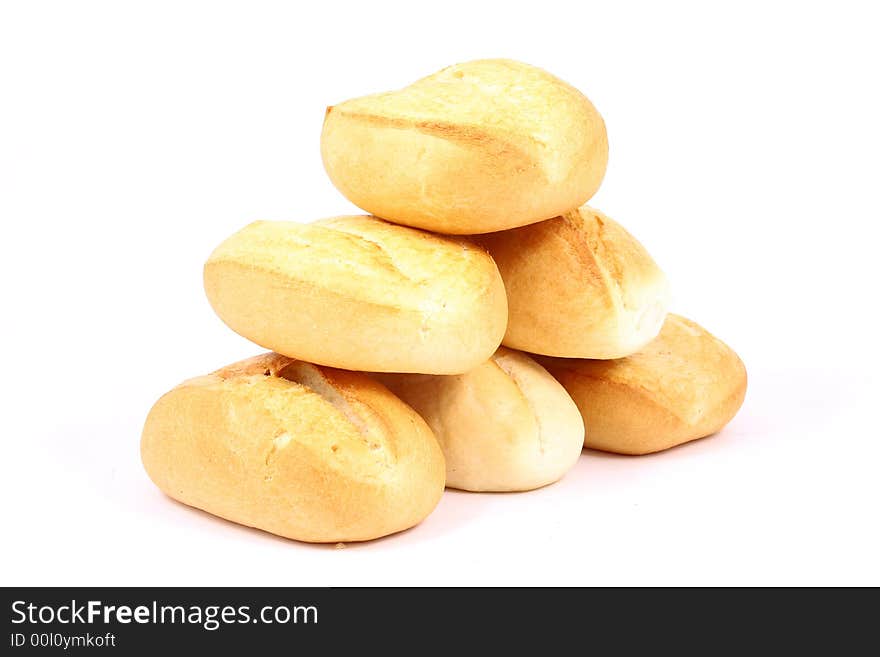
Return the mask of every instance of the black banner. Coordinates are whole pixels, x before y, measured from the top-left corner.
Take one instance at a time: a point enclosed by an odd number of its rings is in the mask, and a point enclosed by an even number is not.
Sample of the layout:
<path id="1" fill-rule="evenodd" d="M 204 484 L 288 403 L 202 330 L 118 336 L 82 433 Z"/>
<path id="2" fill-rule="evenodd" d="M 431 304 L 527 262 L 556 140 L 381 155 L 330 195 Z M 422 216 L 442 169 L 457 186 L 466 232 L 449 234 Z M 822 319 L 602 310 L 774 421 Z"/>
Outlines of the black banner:
<path id="1" fill-rule="evenodd" d="M 235 652 L 273 646 L 299 652 L 310 648 L 331 655 L 350 650 L 408 655 L 429 648 L 469 654 L 476 642 L 498 649 L 502 646 L 535 650 L 539 655 L 566 645 L 587 649 L 601 641 L 623 651 L 647 645 L 652 648 L 698 646 L 713 654 L 716 648 L 764 649 L 773 646 L 790 648 L 801 639 L 815 648 L 824 645 L 837 652 L 873 626 L 877 592 L 865 591 L 872 600 L 868 605 L 849 593 L 833 592 L 831 602 L 823 592 L 799 590 L 618 589 L 340 589 L 270 588 L 3 588 L 4 654 L 83 651 L 123 654 L 152 654 L 190 649 Z M 837 632 L 830 643 L 823 643 L 835 620 L 843 623 L 844 631 Z"/>

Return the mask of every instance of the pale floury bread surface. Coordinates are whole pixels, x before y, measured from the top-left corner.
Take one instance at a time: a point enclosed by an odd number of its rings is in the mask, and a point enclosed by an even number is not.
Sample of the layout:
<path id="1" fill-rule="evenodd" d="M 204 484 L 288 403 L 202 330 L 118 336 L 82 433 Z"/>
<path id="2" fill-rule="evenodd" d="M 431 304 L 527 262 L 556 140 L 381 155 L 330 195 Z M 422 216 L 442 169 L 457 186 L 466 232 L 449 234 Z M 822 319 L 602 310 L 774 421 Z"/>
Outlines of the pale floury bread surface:
<path id="1" fill-rule="evenodd" d="M 597 191 L 607 166 L 608 144 L 603 119 L 583 93 L 541 69 L 511 60 L 491 59 L 453 65 L 400 90 L 350 100 L 327 108 L 321 142 L 323 162 L 332 182 L 348 199 L 368 212 L 394 222 L 449 234 L 485 233 L 549 219 L 586 202 Z"/>
<path id="2" fill-rule="evenodd" d="M 504 342 L 506 346 L 538 354 L 576 358 L 606 359 L 623 357 L 638 350 L 652 340 L 660 331 L 670 299 L 670 290 L 666 277 L 642 245 L 619 224 L 597 210 L 584 206 L 548 221 L 479 237 L 478 241 L 490 251 L 502 275 L 508 296 L 509 320 Z"/>
<path id="3" fill-rule="evenodd" d="M 160 489 L 174 499 L 232 521 L 293 539 L 312 542 L 362 541 L 407 529 L 423 520 L 437 504 L 444 487 L 445 468 L 442 454 L 428 426 L 412 409 L 366 375 L 320 367 L 268 353 L 188 381 L 171 390 L 154 405 L 146 421 L 141 444 L 142 459 L 149 476 Z"/>
<path id="4" fill-rule="evenodd" d="M 732 349 L 697 324 L 677 315 L 669 314 L 659 336 L 639 352 L 623 359 L 606 361 L 545 358 L 539 359 L 568 391 L 580 409 L 587 427 L 585 446 L 625 454 L 643 454 L 657 451 L 716 433 L 732 419 L 743 403 L 747 385 L 747 376 L 744 364 Z"/>
<path id="5" fill-rule="evenodd" d="M 212 253 L 204 268 L 205 291 L 215 311 L 230 328 L 261 346 L 291 357 L 340 368 L 355 370 L 452 374 L 466 371 L 489 358 L 501 342 L 507 319 L 507 300 L 498 268 L 483 248 L 461 238 L 450 238 L 391 224 L 370 216 L 345 216 L 307 224 L 288 222 L 255 222 L 229 238 Z"/>
<path id="6" fill-rule="evenodd" d="M 394 374 L 376 375 L 385 385 L 422 415 L 434 432 L 443 449 L 446 460 L 447 486 L 472 491 L 520 491 L 534 489 L 557 481 L 575 464 L 583 448 L 584 426 L 577 407 L 565 390 L 547 371 L 526 355 L 501 347 L 493 357 L 465 374 L 453 376 Z"/>

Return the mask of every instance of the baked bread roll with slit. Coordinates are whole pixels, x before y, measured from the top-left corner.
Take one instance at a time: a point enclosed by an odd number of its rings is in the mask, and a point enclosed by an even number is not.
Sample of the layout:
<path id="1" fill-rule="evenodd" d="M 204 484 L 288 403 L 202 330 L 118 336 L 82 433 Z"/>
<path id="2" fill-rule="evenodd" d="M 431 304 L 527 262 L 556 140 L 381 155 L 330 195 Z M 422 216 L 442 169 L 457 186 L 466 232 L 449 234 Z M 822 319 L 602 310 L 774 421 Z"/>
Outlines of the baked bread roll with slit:
<path id="1" fill-rule="evenodd" d="M 502 59 L 487 59 L 453 65 L 397 91 L 374 94 L 327 107 L 320 146 L 325 169 L 334 185 L 354 204 L 372 214 L 401 224 L 449 234 L 471 234 L 502 230 L 551 218 L 585 203 L 598 189 L 607 166 L 608 144 L 604 121 L 589 100 L 578 90 L 545 71 L 523 63 Z"/>
<path id="2" fill-rule="evenodd" d="M 541 366 L 525 354 L 510 349 L 500 348 L 489 360 L 464 374 L 453 376 L 397 374 L 375 375 L 384 384 L 419 413 L 433 430 L 443 450 L 446 460 L 447 486 L 472 491 L 525 491 L 555 482 L 573 467 L 581 453 L 584 441 L 584 426 L 576 406 L 563 387 Z"/>
<path id="3" fill-rule="evenodd" d="M 590 360 L 539 358 L 540 362 L 562 383 L 579 408 L 587 428 L 585 447 L 624 454 L 644 454 L 658 451 L 716 433 L 733 418 L 743 403 L 747 386 L 747 376 L 744 364 L 733 350 L 696 323 L 677 315 L 669 314 L 659 336 L 636 354 L 617 360 Z"/>
<path id="4" fill-rule="evenodd" d="M 498 269 L 484 249 L 463 238 L 450 238 L 395 225 L 370 216 L 343 216 L 308 224 L 263 221 L 252 223 L 218 246 L 203 268 L 206 295 L 218 316 L 233 330 L 261 346 L 293 358 L 349 370 L 449 374 L 465 372 L 488 359 L 500 344 L 507 323 L 507 299 Z"/>
<path id="5" fill-rule="evenodd" d="M 597 210 L 585 206 L 545 222 L 476 238 L 492 255 L 501 273 L 508 297 L 509 319 L 503 345 L 537 354 L 574 358 L 609 359 L 622 357 L 638 351 L 659 334 L 670 300 L 670 290 L 666 277 L 642 245 L 619 224 Z"/>
<path id="6" fill-rule="evenodd" d="M 408 406 L 368 375 L 312 365 L 276 354 L 265 354 L 184 382 L 158 400 L 146 420 L 141 443 L 142 460 L 150 478 L 169 497 L 229 520 L 296 540 L 312 542 L 364 541 L 403 530 L 420 523 L 437 505 L 444 487 L 445 467 L 442 453 L 428 425 Z"/>

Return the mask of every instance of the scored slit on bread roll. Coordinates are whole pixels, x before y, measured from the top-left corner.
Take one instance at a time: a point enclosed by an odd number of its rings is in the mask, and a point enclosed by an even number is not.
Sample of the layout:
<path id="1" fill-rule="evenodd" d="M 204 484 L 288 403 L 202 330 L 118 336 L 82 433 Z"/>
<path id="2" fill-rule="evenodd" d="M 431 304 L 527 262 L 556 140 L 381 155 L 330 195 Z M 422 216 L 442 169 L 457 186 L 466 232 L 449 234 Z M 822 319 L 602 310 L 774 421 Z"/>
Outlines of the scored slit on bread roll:
<path id="1" fill-rule="evenodd" d="M 218 516 L 285 537 L 310 542 L 362 541 L 397 532 L 418 524 L 435 508 L 444 487 L 445 471 L 443 456 L 428 425 L 408 406 L 368 375 L 317 366 L 270 353 L 239 362 L 211 374 L 186 381 L 158 399 L 146 420 L 141 443 L 142 461 L 151 479 L 167 496 Z"/>
<path id="2" fill-rule="evenodd" d="M 491 359 L 464 374 L 452 376 L 397 374 L 374 375 L 393 392 L 419 412 L 433 430 L 444 452 L 447 470 L 447 486 L 472 491 L 520 491 L 534 489 L 557 481 L 575 464 L 583 448 L 584 426 L 577 408 L 563 387 L 540 365 L 523 353 L 500 347 Z"/>
<path id="3" fill-rule="evenodd" d="M 211 254 L 204 268 L 205 291 L 214 310 L 231 329 L 264 347 L 293 358 L 353 370 L 450 374 L 464 372 L 486 360 L 500 344 L 507 323 L 507 301 L 499 271 L 484 249 L 462 238 L 450 238 L 392 224 L 370 216 L 344 216 L 307 224 L 288 222 L 254 222 L 229 238 Z"/>
<path id="4" fill-rule="evenodd" d="M 503 345 L 537 354 L 576 358 L 606 359 L 623 357 L 640 349 L 659 333 L 671 295 L 666 277 L 642 245 L 619 224 L 597 210 L 584 206 L 551 220 L 476 238 L 492 255 L 501 273 L 508 297 L 509 319 Z"/>
<path id="5" fill-rule="evenodd" d="M 626 454 L 642 454 L 654 452 L 716 433 L 732 419 L 743 403 L 747 385 L 747 376 L 744 364 L 733 350 L 696 323 L 677 315 L 669 314 L 657 338 L 636 354 L 617 360 L 589 360 L 550 358 L 539 358 L 540 362 L 562 383 L 580 409 L 587 427 L 585 446 L 601 450 Z"/>
<path id="6" fill-rule="evenodd" d="M 597 191 L 607 167 L 608 143 L 603 119 L 585 96 L 575 88 L 539 68 L 511 60 L 489 59 L 453 65 L 397 91 L 375 94 L 340 103 L 327 109 L 321 140 L 322 161 L 333 184 L 356 206 L 394 222 L 449 234 L 469 234 L 496 231 L 548 219 L 586 202 Z"/>

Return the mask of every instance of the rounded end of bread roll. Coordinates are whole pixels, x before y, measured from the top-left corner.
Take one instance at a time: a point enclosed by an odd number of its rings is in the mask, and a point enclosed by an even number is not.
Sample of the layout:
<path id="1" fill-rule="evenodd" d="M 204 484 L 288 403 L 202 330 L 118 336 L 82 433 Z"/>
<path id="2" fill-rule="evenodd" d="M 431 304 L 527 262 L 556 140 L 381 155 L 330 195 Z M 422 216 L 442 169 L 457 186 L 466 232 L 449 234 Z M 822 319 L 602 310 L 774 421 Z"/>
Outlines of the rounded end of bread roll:
<path id="1" fill-rule="evenodd" d="M 634 285 L 625 291 L 621 291 L 621 302 L 617 310 L 617 327 L 613 337 L 602 346 L 596 348 L 596 358 L 607 359 L 621 358 L 636 352 L 643 348 L 658 336 L 666 319 L 671 299 L 671 289 L 665 274 L 654 265 L 647 268 L 640 285 Z"/>
<path id="2" fill-rule="evenodd" d="M 412 409 L 366 375 L 316 366 L 274 354 L 266 354 L 187 381 L 170 391 L 155 404 L 146 420 L 141 443 L 142 461 L 149 476 L 164 493 L 181 502 L 235 522 L 296 540 L 311 542 L 341 542 L 369 540 L 410 528 L 425 518 L 437 504 L 445 484 L 444 458 L 429 427 Z"/>
<path id="3" fill-rule="evenodd" d="M 658 337 L 639 352 L 618 360 L 592 360 L 545 358 L 538 359 L 563 385 L 577 404 L 588 428 L 585 445 L 599 450 L 635 455 L 652 453 L 716 433 L 734 417 L 744 401 L 747 385 L 747 374 L 744 364 L 733 350 L 697 324 L 678 315 L 669 314 Z"/>
<path id="4" fill-rule="evenodd" d="M 462 238 L 450 238 L 392 224 L 370 216 L 345 216 L 307 224 L 288 222 L 255 222 L 229 238 L 212 253 L 204 268 L 204 289 L 213 309 L 232 330 L 264 347 L 293 358 L 351 370 L 452 374 L 466 371 L 489 358 L 500 343 L 507 325 L 507 299 L 498 269 L 484 248 Z"/>
<path id="5" fill-rule="evenodd" d="M 665 318 L 671 295 L 667 278 L 642 245 L 619 224 L 597 210 L 585 206 L 545 222 L 479 237 L 478 241 L 488 249 L 500 270 L 508 296 L 509 310 L 508 328 L 503 342 L 506 346 L 541 355 L 575 358 L 614 359 L 636 352 L 657 336 Z"/>
<path id="6" fill-rule="evenodd" d="M 350 100 L 332 106 L 325 115 L 321 141 L 322 161 L 332 182 L 351 202 L 371 213 L 397 223 L 449 234 L 475 234 L 502 230 L 548 219 L 586 202 L 598 189 L 608 165 L 608 140 L 603 118 L 581 92 L 540 68 L 509 60 L 489 58 L 450 66 L 403 89 Z"/>
<path id="7" fill-rule="evenodd" d="M 582 450 L 584 439 L 584 425 L 576 406 L 563 387 L 542 367 L 527 355 L 501 347 L 492 358 L 467 373 L 456 376 L 425 376 L 401 374 L 377 375 L 393 392 L 419 412 L 433 430 L 444 452 L 447 471 L 447 486 L 470 491 L 499 492 L 532 490 L 557 481 L 574 466 Z"/>

